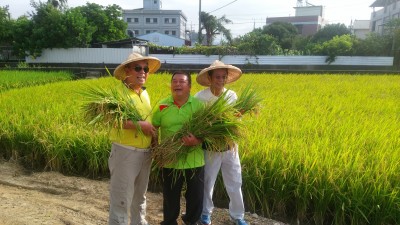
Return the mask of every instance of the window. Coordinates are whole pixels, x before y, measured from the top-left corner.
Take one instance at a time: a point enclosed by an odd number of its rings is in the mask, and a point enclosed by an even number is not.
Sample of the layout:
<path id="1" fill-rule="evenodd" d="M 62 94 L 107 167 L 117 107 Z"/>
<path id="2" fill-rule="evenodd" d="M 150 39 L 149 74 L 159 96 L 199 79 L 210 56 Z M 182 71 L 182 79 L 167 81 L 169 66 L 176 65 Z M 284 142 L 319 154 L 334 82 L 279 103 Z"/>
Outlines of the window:
<path id="1" fill-rule="evenodd" d="M 174 37 L 176 35 L 176 31 L 172 31 L 171 33 Z"/>
<path id="2" fill-rule="evenodd" d="M 172 18 L 172 23 L 175 24 L 176 22 L 176 18 Z"/>
<path id="3" fill-rule="evenodd" d="M 158 19 L 156 18 L 146 18 L 146 24 L 157 24 L 158 23 Z"/>
<path id="4" fill-rule="evenodd" d="M 164 33 L 167 35 L 169 35 L 169 31 L 166 30 Z"/>
<path id="5" fill-rule="evenodd" d="M 134 18 L 134 23 L 139 23 L 139 18 Z"/>
<path id="6" fill-rule="evenodd" d="M 127 18 L 127 22 L 130 23 L 132 22 L 132 18 Z"/>

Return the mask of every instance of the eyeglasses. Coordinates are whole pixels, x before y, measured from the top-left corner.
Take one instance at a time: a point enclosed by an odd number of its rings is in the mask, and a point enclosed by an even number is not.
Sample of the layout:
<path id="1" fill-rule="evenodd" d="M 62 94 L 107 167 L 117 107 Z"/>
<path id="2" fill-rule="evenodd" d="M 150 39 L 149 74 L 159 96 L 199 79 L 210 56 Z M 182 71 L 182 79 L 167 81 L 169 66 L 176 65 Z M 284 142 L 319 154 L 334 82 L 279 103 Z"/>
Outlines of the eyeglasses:
<path id="1" fill-rule="evenodd" d="M 136 67 L 129 67 L 127 68 L 133 69 L 137 72 L 139 72 L 143 70 L 146 74 L 147 73 L 149 72 L 149 67 L 145 66 L 146 67 L 142 67 L 138 65 L 134 66 Z"/>

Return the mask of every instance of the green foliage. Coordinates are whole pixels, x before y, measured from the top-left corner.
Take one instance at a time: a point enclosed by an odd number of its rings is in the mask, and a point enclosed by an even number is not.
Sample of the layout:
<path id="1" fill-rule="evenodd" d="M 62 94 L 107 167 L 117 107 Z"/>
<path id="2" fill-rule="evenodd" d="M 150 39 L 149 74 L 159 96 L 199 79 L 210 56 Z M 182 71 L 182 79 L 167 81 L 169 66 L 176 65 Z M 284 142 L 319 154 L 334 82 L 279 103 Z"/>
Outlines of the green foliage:
<path id="1" fill-rule="evenodd" d="M 263 33 L 268 34 L 276 38 L 281 48 L 286 49 L 292 49 L 293 44 L 293 40 L 296 36 L 298 33 L 298 31 L 296 27 L 290 23 L 286 22 L 279 22 L 279 21 L 271 24 L 267 26 L 264 26 L 263 31 Z"/>
<path id="2" fill-rule="evenodd" d="M 128 25 L 122 19 L 122 9 L 116 5 L 110 5 L 106 7 L 93 3 L 88 3 L 84 6 L 68 9 L 66 9 L 66 1 L 48 1 L 47 3 L 39 2 L 31 2 L 32 5 L 35 10 L 32 14 L 32 19 L 24 17 L 20 18 L 15 22 L 13 36 L 13 48 L 17 55 L 21 57 L 28 55 L 35 57 L 40 56 L 43 49 L 50 48 L 88 47 L 92 43 L 124 39 L 128 36 L 124 33 Z M 67 10 L 60 11 L 60 7 Z"/>
<path id="3" fill-rule="evenodd" d="M 12 30 L 13 20 L 11 20 L 8 6 L 1 7 L 0 5 L 0 45 L 4 45 L 11 44 L 12 38 Z"/>
<path id="4" fill-rule="evenodd" d="M 122 8 L 115 4 L 105 7 L 95 3 L 86 3 L 86 6 L 76 7 L 81 13 L 91 27 L 96 28 L 93 34 L 91 43 L 97 43 L 116 40 L 124 39 L 128 37 L 126 33 L 127 25 L 122 19 Z"/>
<path id="5" fill-rule="evenodd" d="M 376 33 L 369 33 L 366 37 L 365 39 L 360 39 L 354 42 L 354 55 L 361 56 L 386 56 L 390 55 L 391 50 L 392 40 L 390 37 L 384 35 L 380 35 Z"/>
<path id="6" fill-rule="evenodd" d="M 218 17 L 212 15 L 205 12 L 201 12 L 200 18 L 201 26 L 201 31 L 205 29 L 206 35 L 206 42 L 208 46 L 211 46 L 214 39 L 217 34 L 222 34 L 229 41 L 233 40 L 230 31 L 224 27 L 224 23 L 225 24 L 231 23 L 231 20 L 228 19 L 224 16 L 217 18 Z M 200 31 L 199 38 L 201 39 L 201 33 Z M 203 43 L 200 39 L 199 43 Z"/>
<path id="7" fill-rule="evenodd" d="M 193 54 L 208 55 L 206 56 L 213 55 L 218 55 L 224 57 L 222 56 L 229 55 L 235 55 L 239 54 L 236 47 L 227 45 L 221 46 L 205 46 L 197 44 L 194 46 L 168 47 L 170 46 L 161 46 L 150 43 L 149 44 L 149 51 L 153 54 Z"/>
<path id="8" fill-rule="evenodd" d="M 240 36 L 234 40 L 233 45 L 237 46 L 238 51 L 242 54 L 251 55 L 276 55 L 282 53 L 281 49 L 275 38 L 268 34 L 264 34 L 259 30 L 255 30 L 251 32 L 244 35 L 245 36 Z"/>
<path id="9" fill-rule="evenodd" d="M 336 56 L 345 56 L 352 55 L 353 53 L 353 46 L 354 40 L 353 36 L 349 35 L 344 35 L 340 36 L 336 36 L 331 39 L 331 40 L 324 42 L 321 44 L 316 44 L 314 47 L 313 52 L 320 55 L 326 55 L 328 56 L 326 60 L 326 62 L 331 63 L 335 60 Z"/>
<path id="10" fill-rule="evenodd" d="M 15 21 L 13 28 L 14 32 L 13 33 L 13 43 L 12 43 L 14 54 L 18 56 L 19 57 L 25 57 L 26 53 L 26 51 L 31 52 L 35 52 L 36 46 L 32 38 L 31 37 L 33 32 L 34 26 L 34 25 L 33 21 L 28 19 L 28 18 L 24 16 L 19 18 Z"/>
<path id="11" fill-rule="evenodd" d="M 351 34 L 351 31 L 343 24 L 338 23 L 336 24 L 329 24 L 325 26 L 315 34 L 313 36 L 312 41 L 318 43 L 324 42 L 330 40 L 336 36 L 346 35 L 347 34 Z"/>
<path id="12" fill-rule="evenodd" d="M 83 16 L 79 9 L 75 8 L 68 10 L 65 14 L 65 19 L 64 23 L 65 23 L 66 30 L 69 35 L 66 36 L 64 40 L 65 43 L 64 48 L 71 47 L 88 47 L 90 42 L 92 41 L 92 38 L 95 34 L 96 28 L 88 23 L 87 18 Z"/>

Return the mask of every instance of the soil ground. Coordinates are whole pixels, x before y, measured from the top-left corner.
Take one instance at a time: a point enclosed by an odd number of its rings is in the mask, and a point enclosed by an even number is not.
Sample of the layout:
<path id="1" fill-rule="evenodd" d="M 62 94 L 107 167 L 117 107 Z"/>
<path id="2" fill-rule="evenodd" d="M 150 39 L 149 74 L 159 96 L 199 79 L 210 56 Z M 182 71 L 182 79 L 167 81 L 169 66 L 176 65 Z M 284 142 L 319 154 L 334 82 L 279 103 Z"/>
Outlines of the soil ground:
<path id="1" fill-rule="evenodd" d="M 16 163 L 9 161 L 0 160 L 0 225 L 34 225 L 38 224 L 59 225 L 92 225 L 107 224 L 108 212 L 108 200 L 109 194 L 108 190 L 109 180 L 93 180 L 80 177 L 66 176 L 56 172 L 35 172 L 24 169 Z M 147 219 L 150 225 L 154 225 L 159 224 L 162 220 L 162 193 L 147 192 Z M 246 213 L 245 218 L 252 225 L 284 225 L 284 223 L 257 216 L 256 214 Z M 213 225 L 231 225 L 229 218 L 227 209 L 215 208 L 213 215 Z M 184 209 L 184 199 L 181 204 Z"/>

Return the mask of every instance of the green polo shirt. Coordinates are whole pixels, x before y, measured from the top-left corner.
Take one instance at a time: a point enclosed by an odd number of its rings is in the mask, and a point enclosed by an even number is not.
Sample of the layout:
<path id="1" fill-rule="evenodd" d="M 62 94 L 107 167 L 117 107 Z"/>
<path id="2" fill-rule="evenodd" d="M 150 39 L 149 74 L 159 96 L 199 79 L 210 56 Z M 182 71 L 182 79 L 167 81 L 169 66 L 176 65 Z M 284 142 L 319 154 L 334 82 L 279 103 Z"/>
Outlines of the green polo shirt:
<path id="1" fill-rule="evenodd" d="M 110 140 L 113 142 L 133 147 L 140 148 L 148 148 L 150 147 L 152 136 L 147 136 L 139 132 L 135 129 L 123 129 L 119 132 L 116 128 L 112 128 L 110 134 Z M 134 103 L 136 108 L 144 119 L 151 123 L 151 113 L 152 109 L 150 103 L 150 99 L 148 93 L 144 86 L 139 94 L 134 91 L 129 89 L 129 94 L 132 99 Z"/>
<path id="2" fill-rule="evenodd" d="M 152 121 L 153 125 L 160 128 L 160 137 L 162 141 L 165 138 L 173 135 L 180 130 L 184 123 L 190 120 L 194 112 L 203 108 L 204 106 L 202 102 L 194 97 L 190 96 L 187 102 L 179 108 L 179 107 L 175 105 L 172 96 L 170 96 L 160 101 L 154 111 Z M 186 169 L 199 167 L 204 166 L 204 153 L 200 145 L 192 146 L 193 150 L 184 157 L 179 158 L 177 162 L 173 164 L 165 166 L 167 168 L 182 169 Z"/>

